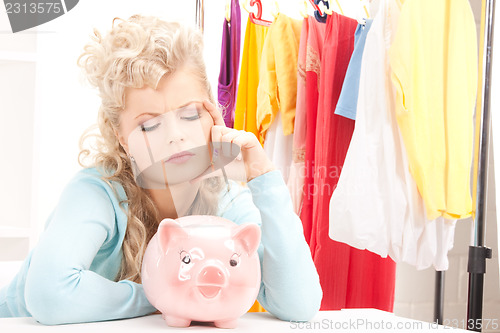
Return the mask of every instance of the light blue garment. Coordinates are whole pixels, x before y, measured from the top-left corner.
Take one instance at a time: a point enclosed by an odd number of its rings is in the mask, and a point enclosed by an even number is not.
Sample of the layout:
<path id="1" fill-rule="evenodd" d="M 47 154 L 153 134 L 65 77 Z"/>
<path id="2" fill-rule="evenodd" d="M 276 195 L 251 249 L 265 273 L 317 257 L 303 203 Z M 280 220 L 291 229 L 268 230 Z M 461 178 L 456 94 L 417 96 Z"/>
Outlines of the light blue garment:
<path id="1" fill-rule="evenodd" d="M 366 38 L 372 23 L 373 19 L 367 19 L 365 24 L 358 24 L 355 34 L 355 43 L 353 52 L 346 73 L 341 92 L 336 108 L 335 114 L 355 120 L 356 116 L 361 65 Z"/>
<path id="2" fill-rule="evenodd" d="M 84 169 L 78 173 L 66 187 L 62 194 L 58 205 L 50 217 L 45 230 L 36 246 L 26 259 L 17 275 L 9 285 L 0 290 L 0 317 L 32 316 L 43 324 L 57 324 L 100 321 L 136 317 L 152 313 L 157 310 L 146 300 L 142 285 L 128 281 L 113 282 L 119 269 L 122 257 L 121 248 L 126 228 L 127 218 L 110 186 L 102 180 L 96 169 Z M 246 188 L 231 181 L 231 191 L 223 191 L 220 196 L 218 215 L 238 223 L 251 222 L 261 226 L 262 238 L 258 251 L 262 269 L 262 279 L 258 300 L 265 309 L 282 320 L 305 321 L 311 319 L 319 310 L 322 294 L 318 275 L 307 244 L 304 238 L 301 221 L 294 213 L 289 193 L 280 172 L 276 170 L 257 177 L 249 182 Z M 125 199 L 125 193 L 121 185 L 113 183 L 119 198 Z"/>

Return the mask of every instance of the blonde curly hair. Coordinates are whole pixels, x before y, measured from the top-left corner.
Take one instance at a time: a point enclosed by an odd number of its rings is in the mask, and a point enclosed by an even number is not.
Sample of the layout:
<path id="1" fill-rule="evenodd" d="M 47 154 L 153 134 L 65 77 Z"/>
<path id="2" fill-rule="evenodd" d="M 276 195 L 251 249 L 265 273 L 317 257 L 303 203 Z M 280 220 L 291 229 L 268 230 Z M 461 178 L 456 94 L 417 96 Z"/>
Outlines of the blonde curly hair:
<path id="1" fill-rule="evenodd" d="M 120 125 L 120 114 L 125 106 L 125 88 L 141 88 L 146 85 L 156 89 L 157 85 L 161 78 L 186 65 L 195 73 L 205 87 L 212 103 L 214 100 L 203 59 L 203 38 L 200 32 L 173 22 L 166 22 L 151 16 L 134 15 L 127 20 L 115 18 L 110 32 L 104 38 L 95 28 L 92 41 L 85 46 L 83 54 L 78 58 L 78 62 L 90 84 L 98 89 L 101 100 L 97 124 L 87 130 L 80 139 L 79 163 L 84 167 L 97 167 L 103 178 L 116 192 L 113 182 L 117 182 L 123 186 L 128 199 L 120 202 L 122 208 L 128 215 L 127 228 L 122 247 L 123 254 L 120 270 L 115 279 L 117 281 L 126 279 L 140 283 L 142 258 L 147 244 L 157 229 L 160 218 L 158 210 L 149 194 L 136 184 L 129 158 L 115 134 Z M 222 188 L 222 181 L 218 178 L 211 178 L 203 181 L 187 215 L 197 214 L 216 215 L 218 194 Z M 91 136 L 95 140 L 91 146 L 92 152 L 83 146 Z M 100 133 L 94 133 L 97 126 Z M 90 158 L 90 164 L 85 163 Z"/>

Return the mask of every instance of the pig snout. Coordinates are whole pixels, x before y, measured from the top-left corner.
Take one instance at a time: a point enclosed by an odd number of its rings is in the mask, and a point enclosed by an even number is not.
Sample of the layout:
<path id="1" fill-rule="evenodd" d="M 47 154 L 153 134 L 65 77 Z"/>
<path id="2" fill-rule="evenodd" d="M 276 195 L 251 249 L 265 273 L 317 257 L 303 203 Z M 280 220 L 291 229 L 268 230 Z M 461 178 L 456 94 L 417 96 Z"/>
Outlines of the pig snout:
<path id="1" fill-rule="evenodd" d="M 225 278 L 224 274 L 221 269 L 216 266 L 206 266 L 200 273 L 200 274 L 198 281 L 202 284 L 219 285 L 222 285 L 221 286 L 225 284 Z"/>
<path id="2" fill-rule="evenodd" d="M 197 287 L 202 296 L 208 299 L 212 299 L 218 296 L 226 284 L 227 279 L 225 274 L 222 269 L 214 265 L 210 265 L 203 268 L 200 273 L 197 280 Z"/>

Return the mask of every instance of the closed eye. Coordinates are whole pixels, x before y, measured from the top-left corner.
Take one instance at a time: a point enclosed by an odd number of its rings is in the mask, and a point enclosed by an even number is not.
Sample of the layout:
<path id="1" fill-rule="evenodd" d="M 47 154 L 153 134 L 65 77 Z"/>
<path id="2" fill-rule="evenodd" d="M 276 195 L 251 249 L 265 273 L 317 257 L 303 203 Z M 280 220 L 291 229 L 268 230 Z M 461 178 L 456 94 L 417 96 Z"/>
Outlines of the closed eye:
<path id="1" fill-rule="evenodd" d="M 201 113 L 202 113 L 204 109 L 202 105 L 198 102 L 191 102 L 191 103 L 184 106 L 178 109 L 180 119 L 190 121 L 196 120 L 201 118 Z"/>
<path id="2" fill-rule="evenodd" d="M 141 131 L 146 132 L 152 131 L 158 128 L 161 124 L 160 122 L 159 122 L 155 124 L 150 126 L 145 126 L 143 123 L 141 126 Z"/>
<path id="3" fill-rule="evenodd" d="M 197 108 L 193 105 L 190 105 L 180 110 L 179 115 L 180 119 L 190 121 L 196 120 L 200 118 L 201 117 L 200 113 Z"/>
<path id="4" fill-rule="evenodd" d="M 200 115 L 198 114 L 195 115 L 187 117 L 181 117 L 181 119 L 191 121 L 196 120 L 200 118 Z"/>

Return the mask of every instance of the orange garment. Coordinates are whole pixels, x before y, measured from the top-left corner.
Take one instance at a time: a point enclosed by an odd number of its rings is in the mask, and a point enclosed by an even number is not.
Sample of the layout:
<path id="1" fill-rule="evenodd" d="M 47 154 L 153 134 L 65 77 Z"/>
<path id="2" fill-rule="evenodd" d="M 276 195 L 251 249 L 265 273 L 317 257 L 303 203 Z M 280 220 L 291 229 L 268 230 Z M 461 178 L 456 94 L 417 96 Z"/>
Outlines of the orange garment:
<path id="1" fill-rule="evenodd" d="M 260 80 L 257 92 L 257 112 L 256 112 L 258 135 L 259 140 L 263 145 L 267 131 L 276 117 L 277 112 L 281 112 L 283 135 L 287 136 L 293 133 L 296 107 L 297 93 L 297 68 L 299 44 L 302 25 L 302 20 L 297 20 L 290 18 L 283 14 L 279 14 L 270 27 L 264 44 L 261 59 L 260 76 Z"/>
<path id="2" fill-rule="evenodd" d="M 259 81 L 259 68 L 261 55 L 266 36 L 269 28 L 265 26 L 257 25 L 248 20 L 247 23 L 240 72 L 240 79 L 238 89 L 235 112 L 234 129 L 243 130 L 254 133 L 258 138 L 258 132 L 256 122 L 257 99 L 256 98 Z M 248 312 L 265 312 L 265 309 L 256 300 L 254 304 Z"/>
<path id="3" fill-rule="evenodd" d="M 247 311 L 249 312 L 266 312 L 266 310 L 262 307 L 258 301 L 255 301 L 255 302 L 252 307 Z"/>
<path id="4" fill-rule="evenodd" d="M 256 121 L 257 99 L 256 99 L 259 80 L 259 74 L 260 60 L 266 36 L 269 28 L 265 26 L 257 25 L 248 20 L 246 30 L 242 58 L 235 113 L 234 129 L 243 130 L 254 133 L 258 138 L 259 134 L 257 127 Z"/>

